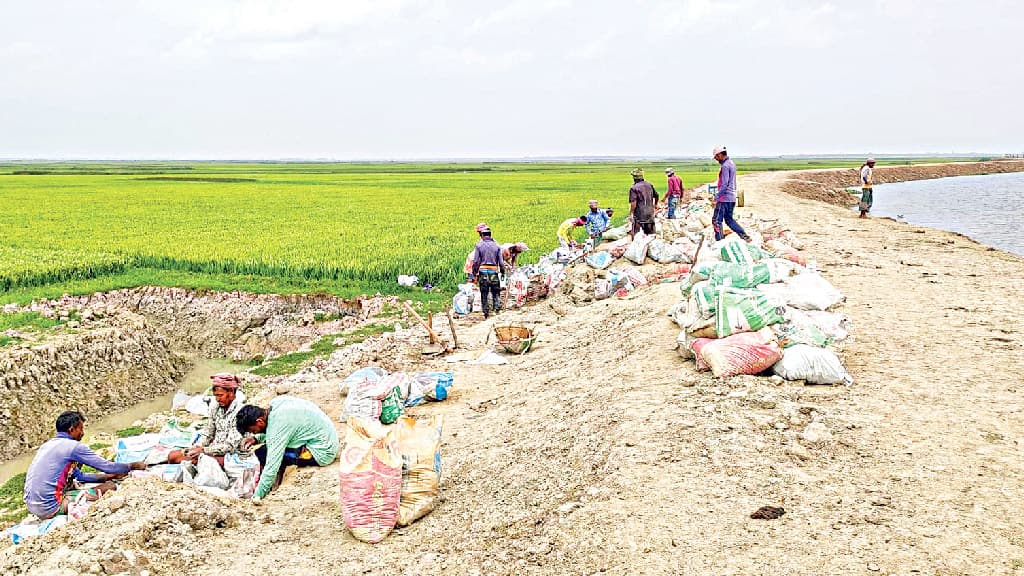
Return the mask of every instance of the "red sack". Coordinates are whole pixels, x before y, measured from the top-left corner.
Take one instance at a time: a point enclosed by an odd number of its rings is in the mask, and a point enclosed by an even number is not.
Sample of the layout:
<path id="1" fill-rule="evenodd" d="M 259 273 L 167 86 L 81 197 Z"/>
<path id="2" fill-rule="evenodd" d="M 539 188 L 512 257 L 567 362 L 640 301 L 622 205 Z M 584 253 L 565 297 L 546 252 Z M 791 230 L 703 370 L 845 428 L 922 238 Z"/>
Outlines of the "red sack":
<path id="1" fill-rule="evenodd" d="M 395 427 L 381 424 L 377 421 L 349 417 L 345 446 L 341 454 L 339 471 L 340 491 L 340 503 L 345 524 L 356 538 L 367 543 L 377 543 L 384 539 L 394 527 L 398 519 L 402 482 L 402 460 L 396 444 Z"/>
<path id="2" fill-rule="evenodd" d="M 769 326 L 755 332 L 745 332 L 714 340 L 698 339 L 692 345 L 700 370 L 702 362 L 711 369 L 716 377 L 726 377 L 742 374 L 757 374 L 769 368 L 782 358 L 782 350 Z"/>

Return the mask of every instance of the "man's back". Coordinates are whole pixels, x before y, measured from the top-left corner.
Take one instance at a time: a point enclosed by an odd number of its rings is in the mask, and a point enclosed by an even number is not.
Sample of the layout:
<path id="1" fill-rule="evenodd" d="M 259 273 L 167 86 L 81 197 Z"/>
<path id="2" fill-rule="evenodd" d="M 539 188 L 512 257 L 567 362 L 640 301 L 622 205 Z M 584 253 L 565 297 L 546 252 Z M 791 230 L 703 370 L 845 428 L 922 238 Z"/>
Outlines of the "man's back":
<path id="1" fill-rule="evenodd" d="M 637 222 L 647 223 L 653 221 L 654 215 L 654 201 L 655 191 L 653 185 L 646 181 L 642 180 L 634 183 L 629 192 L 629 199 L 630 203 L 636 203 L 633 215 Z"/>

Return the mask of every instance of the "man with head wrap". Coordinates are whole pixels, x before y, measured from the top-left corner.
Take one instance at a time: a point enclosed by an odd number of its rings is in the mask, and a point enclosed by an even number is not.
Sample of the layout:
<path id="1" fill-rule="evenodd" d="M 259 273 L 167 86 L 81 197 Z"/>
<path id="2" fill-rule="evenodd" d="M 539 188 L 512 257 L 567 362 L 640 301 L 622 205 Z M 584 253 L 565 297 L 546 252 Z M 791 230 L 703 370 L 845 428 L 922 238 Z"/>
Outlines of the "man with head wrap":
<path id="1" fill-rule="evenodd" d="M 244 396 L 237 393 L 240 383 L 239 377 L 229 373 L 219 373 L 211 376 L 213 396 L 216 402 L 211 412 L 208 423 L 193 446 L 186 451 L 175 450 L 168 454 L 168 462 L 175 463 L 184 460 L 196 460 L 200 454 L 206 454 L 213 457 L 223 466 L 224 455 L 240 451 L 239 445 L 243 435 L 237 430 L 236 421 L 237 414 L 244 404 Z"/>

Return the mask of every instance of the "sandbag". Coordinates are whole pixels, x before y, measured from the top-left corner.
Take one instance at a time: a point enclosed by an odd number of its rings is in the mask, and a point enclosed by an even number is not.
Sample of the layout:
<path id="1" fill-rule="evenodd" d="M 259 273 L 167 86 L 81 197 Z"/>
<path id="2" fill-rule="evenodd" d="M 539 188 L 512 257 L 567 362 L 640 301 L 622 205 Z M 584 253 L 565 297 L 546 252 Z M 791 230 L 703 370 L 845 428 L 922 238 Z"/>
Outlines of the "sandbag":
<path id="1" fill-rule="evenodd" d="M 766 241 L 765 247 L 769 250 L 777 257 L 789 260 L 802 266 L 806 266 L 807 262 L 805 257 L 801 253 L 784 242 L 777 239 Z"/>
<path id="2" fill-rule="evenodd" d="M 594 297 L 596 300 L 600 300 L 608 298 L 613 294 L 612 285 L 609 280 L 602 278 L 596 278 L 594 282 Z"/>
<path id="3" fill-rule="evenodd" d="M 366 381 L 375 382 L 380 380 L 389 374 L 383 368 L 376 366 L 370 366 L 357 370 L 345 378 L 340 385 L 341 392 L 344 393 L 352 387 Z"/>
<path id="4" fill-rule="evenodd" d="M 805 310 L 827 310 L 845 299 L 841 292 L 837 289 L 827 280 L 819 274 L 811 271 L 805 271 L 797 275 L 786 279 L 785 283 L 789 289 L 789 294 L 787 300 L 789 306 Z"/>
<path id="5" fill-rule="evenodd" d="M 228 491 L 233 497 L 246 499 L 252 497 L 258 484 L 260 473 L 259 460 L 255 455 L 243 456 L 237 453 L 229 453 L 224 456 L 224 472 L 229 481 Z"/>
<path id="6" fill-rule="evenodd" d="M 848 336 L 848 318 L 842 314 L 824 311 L 809 310 L 803 312 L 820 330 L 835 342 L 839 342 L 845 340 Z"/>
<path id="7" fill-rule="evenodd" d="M 397 521 L 402 487 L 402 458 L 398 451 L 395 433 L 397 426 L 382 425 L 379 421 L 349 418 L 347 422 L 346 443 L 341 453 L 339 469 L 340 501 L 344 522 L 355 538 L 368 543 L 377 543 L 384 539 L 394 527 Z"/>
<path id="8" fill-rule="evenodd" d="M 628 238 L 623 238 L 613 242 L 606 247 L 606 250 L 615 258 L 621 258 L 631 243 Z"/>
<path id="9" fill-rule="evenodd" d="M 683 255 L 676 247 L 660 239 L 656 239 L 651 241 L 648 247 L 647 256 L 659 263 L 668 263 L 679 262 L 683 260 Z"/>
<path id="10" fill-rule="evenodd" d="M 797 344 L 785 350 L 784 355 L 771 367 L 774 373 L 788 380 L 803 380 L 810 384 L 851 384 L 852 380 L 836 354 L 829 349 L 801 344 Z"/>
<path id="11" fill-rule="evenodd" d="M 627 237 L 629 230 L 626 225 L 617 227 L 609 228 L 602 233 L 602 238 L 605 240 L 619 240 Z"/>
<path id="12" fill-rule="evenodd" d="M 716 323 L 716 332 L 720 338 L 742 332 L 750 332 L 757 331 L 769 325 L 780 323 L 784 321 L 784 310 L 773 305 L 763 293 L 757 290 L 746 290 L 723 287 L 719 290 L 717 305 L 715 313 Z"/>
<path id="13" fill-rule="evenodd" d="M 723 261 L 745 264 L 754 264 L 765 258 L 770 256 L 755 246 L 738 239 L 732 240 L 722 240 L 722 244 L 718 247 L 718 251 Z"/>
<path id="14" fill-rule="evenodd" d="M 443 418 L 440 414 L 427 418 L 417 419 L 406 416 L 401 418 L 396 425 L 397 448 L 401 459 L 401 493 L 398 514 L 397 525 L 407 526 L 436 508 L 441 477 L 441 459 L 440 450 Z"/>
<path id="15" fill-rule="evenodd" d="M 728 377 L 740 374 L 757 374 L 773 366 L 782 356 L 782 351 L 770 328 L 764 328 L 755 332 L 747 332 L 717 339 L 696 339 L 691 346 L 695 354 L 713 373 L 717 377 Z M 698 362 L 698 370 L 702 367 Z"/>
<path id="16" fill-rule="evenodd" d="M 605 269 L 613 263 L 614 259 L 610 253 L 605 251 L 597 251 L 599 252 L 594 252 L 585 257 L 586 263 L 593 268 L 598 269 Z"/>
<path id="17" fill-rule="evenodd" d="M 516 270 L 510 277 L 508 282 L 507 289 L 508 297 L 505 306 L 509 308 L 519 308 L 526 304 L 530 283 L 529 278 L 523 270 Z"/>
<path id="18" fill-rule="evenodd" d="M 449 391 L 453 383 L 453 372 L 423 372 L 415 374 L 412 378 L 409 389 L 409 394 L 405 402 L 407 408 L 428 402 L 443 401 L 448 397 Z"/>
<path id="19" fill-rule="evenodd" d="M 226 490 L 230 483 L 223 469 L 215 458 L 206 454 L 200 454 L 197 463 L 194 468 L 194 474 L 187 483 L 195 486 L 217 488 L 217 489 Z M 192 469 L 188 469 L 190 474 Z"/>
<path id="20" fill-rule="evenodd" d="M 453 296 L 452 305 L 454 312 L 461 315 L 466 315 L 471 313 L 473 309 L 474 299 L 474 292 L 472 283 L 458 284 L 458 292 Z"/>
<path id="21" fill-rule="evenodd" d="M 693 263 L 696 255 L 697 248 L 697 244 L 696 244 L 687 238 L 681 237 L 673 241 L 672 245 L 679 251 L 682 256 L 682 262 Z"/>
<path id="22" fill-rule="evenodd" d="M 345 400 L 342 419 L 346 420 L 352 417 L 356 417 L 369 420 L 379 420 L 383 417 L 384 400 L 395 393 L 396 382 L 384 377 L 376 380 L 369 378 L 350 384 L 348 394 Z M 394 398 L 391 399 L 389 417 L 393 415 L 396 420 L 398 416 L 394 414 Z M 397 394 L 399 402 L 401 398 L 400 389 Z"/>
<path id="23" fill-rule="evenodd" d="M 637 265 L 642 265 L 646 258 L 649 245 L 656 237 L 647 235 L 640 231 L 634 237 L 633 241 L 625 251 L 623 257 Z"/>

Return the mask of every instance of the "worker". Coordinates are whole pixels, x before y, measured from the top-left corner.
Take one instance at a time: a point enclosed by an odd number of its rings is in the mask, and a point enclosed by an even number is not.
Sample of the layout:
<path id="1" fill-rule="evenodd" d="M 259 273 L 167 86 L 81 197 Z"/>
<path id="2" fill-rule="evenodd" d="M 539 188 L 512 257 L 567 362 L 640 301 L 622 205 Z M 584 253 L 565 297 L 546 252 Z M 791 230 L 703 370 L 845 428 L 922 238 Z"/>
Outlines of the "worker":
<path id="1" fill-rule="evenodd" d="M 209 419 L 198 439 L 187 451 L 175 450 L 168 453 L 168 463 L 174 464 L 186 460 L 196 461 L 202 453 L 215 458 L 222 468 L 226 454 L 240 451 L 242 436 L 237 430 L 236 424 L 237 414 L 244 404 L 244 395 L 237 394 L 240 383 L 239 377 L 229 373 L 219 373 L 211 376 L 212 384 L 212 391 L 216 404 L 211 411 Z"/>
<path id="2" fill-rule="evenodd" d="M 734 232 L 747 242 L 752 240 L 734 219 L 733 214 L 736 202 L 736 166 L 729 157 L 726 147 L 714 147 L 713 154 L 714 159 L 720 163 L 720 168 L 712 222 L 716 241 L 720 240 L 725 236 L 722 227 L 723 221 Z"/>
<path id="3" fill-rule="evenodd" d="M 572 218 L 566 220 L 558 227 L 557 234 L 560 244 L 564 248 L 577 248 L 579 245 L 573 235 L 575 228 L 586 225 L 586 215 Z"/>
<path id="4" fill-rule="evenodd" d="M 256 505 L 281 483 L 286 467 L 293 465 L 300 467 L 330 465 L 338 455 L 340 444 L 337 432 L 331 420 L 314 402 L 282 394 L 271 401 L 267 410 L 253 404 L 242 407 L 236 415 L 236 429 L 241 434 L 253 434 L 241 440 L 241 448 L 246 450 L 258 442 L 265 443 L 254 452 L 260 464 L 261 474 L 251 502 Z"/>
<path id="5" fill-rule="evenodd" d="M 589 212 L 585 215 L 586 229 L 592 242 L 592 245 L 595 249 L 602 241 L 602 235 L 609 228 L 610 218 L 606 210 L 599 208 L 597 200 L 589 200 Z"/>
<path id="6" fill-rule="evenodd" d="M 640 168 L 636 168 L 630 172 L 633 179 L 633 186 L 629 189 L 630 218 L 632 225 L 630 233 L 631 238 L 641 231 L 649 235 L 655 233 L 655 212 L 657 212 L 659 196 L 652 184 L 644 180 L 644 171 Z"/>
<path id="7" fill-rule="evenodd" d="M 475 253 L 475 249 L 468 252 L 464 265 L 464 271 L 466 279 L 466 282 L 475 282 L 473 271 L 473 258 Z M 489 226 L 484 221 L 475 226 L 475 231 L 478 233 L 485 229 L 489 229 Z"/>
<path id="8" fill-rule="evenodd" d="M 117 489 L 112 480 L 126 476 L 130 470 L 146 470 L 146 462 L 118 463 L 109 461 L 99 456 L 83 443 L 85 417 L 78 411 L 65 411 L 56 418 L 56 436 L 43 444 L 34 456 L 26 475 L 24 487 L 24 500 L 27 510 L 41 519 L 47 519 L 59 514 L 66 513 L 69 505 L 73 504 L 84 491 L 86 501 L 95 501 L 106 492 Z M 83 464 L 98 470 L 98 474 L 83 473 L 80 468 Z M 100 484 L 93 487 L 82 486 L 90 483 Z"/>
<path id="9" fill-rule="evenodd" d="M 478 227 L 480 239 L 475 248 L 473 254 L 472 274 L 480 289 L 482 311 L 485 319 L 489 318 L 491 310 L 488 305 L 490 296 L 492 309 L 496 314 L 500 309 L 500 301 L 499 297 L 501 289 L 500 274 L 507 271 L 501 253 L 501 247 L 493 240 L 490 228 L 485 226 L 482 228 Z"/>
<path id="10" fill-rule="evenodd" d="M 676 175 L 673 168 L 667 168 L 665 171 L 667 179 L 667 186 L 666 199 L 668 207 L 667 219 L 675 219 L 675 211 L 677 206 L 683 199 L 683 192 L 684 188 L 681 178 Z"/>
<path id="11" fill-rule="evenodd" d="M 506 267 L 511 272 L 515 268 L 518 256 L 522 253 L 529 250 L 529 247 L 524 243 L 521 242 L 517 243 L 507 243 L 501 245 L 501 255 Z"/>
<path id="12" fill-rule="evenodd" d="M 860 171 L 860 179 L 862 194 L 859 204 L 860 218 L 866 218 L 873 204 L 873 169 L 876 162 L 874 158 L 868 158 L 864 164 L 862 164 Z"/>

